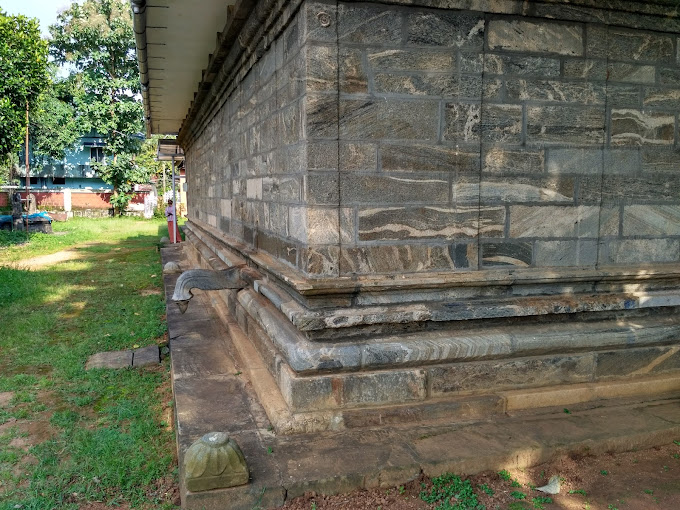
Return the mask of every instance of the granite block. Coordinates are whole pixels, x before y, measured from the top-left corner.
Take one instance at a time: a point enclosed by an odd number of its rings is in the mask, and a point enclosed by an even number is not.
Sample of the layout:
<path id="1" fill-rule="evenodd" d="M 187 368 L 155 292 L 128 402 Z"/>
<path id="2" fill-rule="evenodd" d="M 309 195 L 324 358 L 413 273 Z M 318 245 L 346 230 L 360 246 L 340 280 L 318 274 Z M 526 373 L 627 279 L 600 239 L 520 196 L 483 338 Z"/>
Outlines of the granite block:
<path id="1" fill-rule="evenodd" d="M 419 140 L 436 140 L 438 136 L 439 120 L 439 106 L 437 100 L 407 100 L 393 99 L 389 101 L 372 99 L 359 100 L 341 99 L 339 107 L 340 123 L 340 136 L 344 138 L 373 140 L 385 138 L 392 139 Z M 334 97 L 333 102 L 337 111 L 337 102 Z"/>
<path id="2" fill-rule="evenodd" d="M 310 142 L 303 145 L 298 149 L 302 154 L 294 156 L 301 158 L 306 170 L 328 170 L 335 171 L 338 167 L 338 141 L 319 141 L 317 142 Z"/>
<path id="3" fill-rule="evenodd" d="M 371 176 L 367 175 L 343 174 L 340 180 L 340 197 L 342 205 L 357 204 L 406 204 L 410 203 L 435 204 L 442 204 L 448 202 L 448 180 L 445 176 L 441 178 L 437 177 L 424 177 L 407 175 L 403 177 L 380 175 Z M 389 189 L 389 193 L 384 192 Z"/>
<path id="4" fill-rule="evenodd" d="M 339 395 L 335 394 L 333 386 L 333 379 L 329 377 L 298 377 L 288 368 L 284 366 L 280 371 L 279 380 L 279 386 L 283 397 L 290 408 L 295 412 L 338 408 L 338 403 Z"/>
<path id="5" fill-rule="evenodd" d="M 605 116 L 603 108 L 591 107 L 557 106 L 527 107 L 527 143 L 533 143 L 546 144 L 553 143 L 557 144 L 576 143 L 587 145 L 601 145 L 604 139 Z"/>
<path id="6" fill-rule="evenodd" d="M 359 373 L 346 376 L 342 382 L 342 401 L 343 405 L 380 404 L 410 402 L 422 400 L 426 397 L 426 377 L 423 370 L 407 370 L 387 372 Z"/>
<path id="7" fill-rule="evenodd" d="M 607 103 L 610 108 L 641 108 L 642 104 L 642 92 L 639 86 L 613 84 L 609 83 L 607 86 Z"/>
<path id="8" fill-rule="evenodd" d="M 362 51 L 354 48 L 347 48 L 343 47 L 338 51 L 339 73 L 340 82 L 339 89 L 341 93 L 368 93 L 368 79 L 364 63 Z"/>
<path id="9" fill-rule="evenodd" d="M 607 58 L 615 60 L 630 61 L 667 62 L 674 62 L 675 54 L 672 36 L 663 34 L 621 29 L 595 24 L 587 24 L 587 38 L 586 53 L 589 58 Z"/>
<path id="10" fill-rule="evenodd" d="M 650 106 L 659 106 L 667 108 L 677 109 L 680 108 L 680 89 L 676 88 L 657 88 L 652 87 L 644 89 L 643 100 L 643 104 L 645 107 Z"/>
<path id="11" fill-rule="evenodd" d="M 417 11 L 407 16 L 407 44 L 419 46 L 433 46 L 456 47 L 468 50 L 473 49 L 481 49 L 483 45 L 484 19 L 478 15 L 458 12 L 436 11 Z"/>
<path id="12" fill-rule="evenodd" d="M 660 238 L 656 239 L 635 239 L 613 240 L 608 242 L 606 258 L 600 263 L 625 264 L 633 264 L 663 262 L 677 262 L 680 258 L 680 241 L 677 239 L 667 239 Z"/>
<path id="13" fill-rule="evenodd" d="M 372 143 L 352 142 L 340 142 L 339 147 L 339 167 L 340 171 L 376 171 L 378 163 L 377 150 L 377 145 Z"/>
<path id="14" fill-rule="evenodd" d="M 605 59 L 601 60 L 593 59 L 573 59 L 565 60 L 563 66 L 564 78 L 579 78 L 598 81 L 605 81 L 607 78 L 607 62 Z"/>
<path id="15" fill-rule="evenodd" d="M 514 266 L 527 267 L 532 265 L 533 253 L 533 247 L 531 242 L 511 242 L 499 241 L 497 242 L 484 242 L 480 243 L 481 249 L 481 260 L 482 266 L 486 268 L 498 266 Z"/>
<path id="16" fill-rule="evenodd" d="M 481 108 L 481 133 L 483 142 L 494 143 L 520 144 L 522 140 L 523 110 L 521 105 L 494 104 L 484 103 Z"/>
<path id="17" fill-rule="evenodd" d="M 445 72 L 451 74 L 455 71 L 456 67 L 455 57 L 454 53 L 449 50 L 445 51 L 438 51 L 434 49 L 381 49 L 379 50 L 368 50 L 367 56 L 369 65 L 373 70 Z"/>
<path id="18" fill-rule="evenodd" d="M 680 235 L 680 205 L 634 205 L 625 205 L 623 209 L 623 236 L 676 236 Z"/>
<path id="19" fill-rule="evenodd" d="M 652 347 L 648 348 L 629 349 L 600 353 L 595 354 L 595 369 L 594 374 L 597 379 L 612 377 L 619 377 L 627 375 L 646 375 L 652 373 L 658 373 L 657 365 L 662 361 L 666 360 L 669 355 L 675 355 L 675 365 L 678 361 L 677 348 L 669 347 Z"/>
<path id="20" fill-rule="evenodd" d="M 608 65 L 608 81 L 617 82 L 624 82 L 644 84 L 654 84 L 656 80 L 656 67 L 652 65 L 639 65 L 613 62 Z"/>
<path id="21" fill-rule="evenodd" d="M 306 68 L 305 85 L 306 91 L 333 91 L 337 90 L 338 84 L 338 51 L 336 46 L 325 46 L 308 44 L 303 50 L 305 57 Z"/>
<path id="22" fill-rule="evenodd" d="M 308 274 L 324 276 L 338 276 L 339 264 L 340 249 L 336 246 L 323 246 L 319 247 L 312 246 L 299 249 L 298 261 L 299 268 Z"/>
<path id="23" fill-rule="evenodd" d="M 535 259 L 535 263 L 536 267 L 562 267 L 566 266 L 593 267 L 597 264 L 597 240 L 593 239 L 576 239 L 578 240 L 558 241 L 536 241 L 534 245 Z"/>
<path id="24" fill-rule="evenodd" d="M 565 82 L 550 80 L 537 80 L 515 79 L 506 81 L 507 99 L 512 101 L 554 102 L 565 103 L 577 103 L 585 105 L 605 105 L 605 85 L 591 82 Z"/>
<path id="25" fill-rule="evenodd" d="M 447 103 L 445 106 L 444 129 L 443 138 L 448 141 L 463 142 L 478 142 L 480 134 L 481 112 L 481 107 L 479 104 L 461 103 Z"/>
<path id="26" fill-rule="evenodd" d="M 369 4 L 342 4 L 338 5 L 337 39 L 340 43 L 383 44 L 399 44 L 402 36 L 402 17 L 401 12 Z"/>
<path id="27" fill-rule="evenodd" d="M 589 176 L 580 178 L 578 201 L 592 203 L 602 200 L 606 202 L 615 202 L 625 199 L 633 201 L 676 201 L 680 199 L 680 176 L 660 173 L 658 174 L 649 174 L 638 176 L 616 175 L 605 175 L 601 177 Z"/>
<path id="28" fill-rule="evenodd" d="M 616 145 L 673 145 L 675 137 L 675 116 L 664 112 L 643 111 L 630 109 L 613 109 L 611 113 L 611 144 Z"/>
<path id="29" fill-rule="evenodd" d="M 440 145 L 428 145 L 422 144 L 416 145 L 394 144 L 385 143 L 380 145 L 380 157 L 383 171 L 388 172 L 398 171 L 415 172 L 452 172 L 478 174 L 479 170 L 479 156 L 478 152 L 461 150 L 455 147 Z"/>
<path id="30" fill-rule="evenodd" d="M 303 177 L 303 201 L 309 204 L 330 205 L 335 205 L 339 204 L 339 175 L 332 173 L 326 173 L 320 172 L 318 173 L 310 173 Z"/>
<path id="31" fill-rule="evenodd" d="M 525 358 L 484 362 L 457 363 L 453 365 L 428 368 L 428 378 L 431 382 L 430 390 L 433 397 L 449 395 L 453 393 L 524 388 L 584 382 L 591 380 L 593 369 L 593 355 L 569 355 L 549 357 Z"/>
<path id="32" fill-rule="evenodd" d="M 575 182 L 572 176 L 561 176 L 548 178 L 528 175 L 494 175 L 486 174 L 480 179 L 466 179 L 459 177 L 453 184 L 453 195 L 455 203 L 477 203 L 486 204 L 524 202 L 557 203 L 573 203 Z"/>
<path id="33" fill-rule="evenodd" d="M 563 55 L 576 56 L 583 55 L 583 26 L 579 24 L 568 25 L 549 21 L 541 21 L 505 20 L 493 19 L 488 24 L 487 44 L 491 50 L 502 50 L 541 53 L 553 53 Z"/>
<path id="34" fill-rule="evenodd" d="M 401 74 L 376 73 L 374 77 L 375 88 L 375 92 L 381 94 L 394 94 L 418 96 L 427 96 L 454 97 L 460 95 L 460 86 L 459 81 L 456 77 L 449 74 L 436 75 L 430 74 L 411 74 L 407 75 Z M 481 81 L 477 96 L 481 95 Z"/>
<path id="35" fill-rule="evenodd" d="M 513 149 L 505 149 L 497 147 L 493 147 L 486 150 L 483 161 L 484 161 L 483 171 L 495 173 L 522 173 L 535 174 L 544 172 L 544 151 Z"/>
<path id="36" fill-rule="evenodd" d="M 389 208 L 380 208 L 360 209 L 358 215 L 359 241 L 390 240 L 423 239 L 448 239 L 473 238 L 479 235 L 490 237 L 502 235 L 505 222 L 505 207 L 461 207 L 457 209 L 429 207 L 391 207 Z"/>
<path id="37" fill-rule="evenodd" d="M 447 246 L 414 244 L 412 245 L 390 245 L 364 246 L 360 248 L 343 248 L 340 255 L 341 273 L 347 275 L 358 273 L 380 273 L 385 274 L 405 272 L 452 270 L 455 266 Z"/>
<path id="38" fill-rule="evenodd" d="M 670 147 L 666 149 L 659 147 L 648 148 L 644 147 L 640 149 L 641 161 L 641 169 L 644 173 L 667 172 L 676 172 L 680 165 L 680 150 Z"/>
<path id="39" fill-rule="evenodd" d="M 337 139 L 338 135 L 338 103 L 336 94 L 329 95 L 321 94 L 307 94 L 303 101 L 303 105 L 305 116 L 305 123 L 304 128 L 307 138 L 332 138 Z M 302 120 L 298 118 L 298 108 L 293 108 L 288 110 L 292 118 L 287 118 L 285 111 L 282 115 L 282 124 L 286 130 L 289 124 L 293 130 L 298 129 L 298 123 L 302 125 Z M 284 143 L 294 143 L 302 138 L 294 133 L 284 138 Z"/>
<path id="40" fill-rule="evenodd" d="M 483 69 L 485 74 L 492 74 L 518 76 L 534 76 L 542 78 L 555 77 L 559 77 L 560 73 L 560 60 L 555 58 L 517 55 L 512 55 L 484 54 L 484 65 Z"/>
<path id="41" fill-rule="evenodd" d="M 597 238 L 605 232 L 609 233 L 615 227 L 618 231 L 618 208 L 602 208 L 595 206 L 558 206 L 546 205 L 534 206 L 514 205 L 509 208 L 510 222 L 509 235 L 514 238 L 528 237 L 533 238 Z"/>

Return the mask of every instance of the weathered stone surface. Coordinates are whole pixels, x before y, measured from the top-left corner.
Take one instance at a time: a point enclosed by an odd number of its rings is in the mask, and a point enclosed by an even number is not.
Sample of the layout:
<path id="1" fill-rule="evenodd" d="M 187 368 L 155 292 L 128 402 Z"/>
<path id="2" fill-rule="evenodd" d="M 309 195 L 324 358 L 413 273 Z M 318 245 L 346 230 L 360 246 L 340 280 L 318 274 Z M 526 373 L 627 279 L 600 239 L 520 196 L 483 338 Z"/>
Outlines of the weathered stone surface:
<path id="1" fill-rule="evenodd" d="M 612 144 L 624 145 L 637 145 L 652 144 L 669 145 L 674 143 L 675 131 L 675 117 L 666 113 L 625 109 L 611 111 L 611 138 Z"/>
<path id="2" fill-rule="evenodd" d="M 564 174 L 600 174 L 604 173 L 615 174 L 633 174 L 640 170 L 640 154 L 638 150 L 617 150 L 587 149 L 551 149 L 546 150 L 547 160 L 546 168 L 549 173 Z"/>
<path id="3" fill-rule="evenodd" d="M 364 373 L 353 374 L 343 379 L 342 392 L 342 402 L 346 405 L 356 405 L 370 403 L 377 404 L 395 402 L 405 402 L 423 400 L 426 395 L 425 381 L 426 377 L 423 370 L 404 370 L 399 371 Z"/>
<path id="4" fill-rule="evenodd" d="M 484 164 L 483 169 L 485 172 L 502 173 L 527 173 L 532 174 L 544 172 L 544 151 L 539 151 L 525 150 L 505 149 L 494 147 L 486 150 L 484 157 Z"/>
<path id="5" fill-rule="evenodd" d="M 630 349 L 599 353 L 595 356 L 595 378 L 619 377 L 623 375 L 647 375 L 661 371 L 659 365 L 673 357 L 673 361 L 674 367 L 669 363 L 663 368 L 667 369 L 677 368 L 678 360 L 678 351 L 677 347 L 651 347 L 653 348 Z"/>
<path id="6" fill-rule="evenodd" d="M 450 256 L 448 246 L 410 244 L 412 245 L 381 245 L 358 248 L 343 248 L 340 255 L 340 263 L 342 270 L 342 274 L 365 273 L 389 273 L 424 271 L 451 270 L 456 266 Z"/>
<path id="7" fill-rule="evenodd" d="M 553 237 L 584 237 L 595 238 L 609 232 L 607 225 L 615 225 L 618 230 L 618 209 L 609 208 L 605 209 L 595 206 L 529 206 L 518 205 L 510 207 L 510 237 L 534 237 L 538 238 Z"/>
<path id="8" fill-rule="evenodd" d="M 505 208 L 500 207 L 490 208 L 466 208 L 404 207 L 396 208 L 380 208 L 360 209 L 358 217 L 359 221 L 359 241 L 378 240 L 423 239 L 443 239 L 472 238 L 480 235 L 488 237 L 502 235 L 505 221 Z"/>
<path id="9" fill-rule="evenodd" d="M 339 269 L 339 261 L 340 251 L 338 246 L 324 246 L 320 247 L 312 246 L 300 249 L 298 256 L 298 265 L 301 270 L 309 274 L 332 276 L 337 276 Z"/>
<path id="10" fill-rule="evenodd" d="M 641 108 L 642 106 L 641 95 L 638 86 L 611 84 L 611 83 L 607 85 L 607 103 L 610 108 Z"/>
<path id="11" fill-rule="evenodd" d="M 616 82 L 625 82 L 647 84 L 653 84 L 656 80 L 656 68 L 652 65 L 643 65 L 645 66 L 621 63 L 610 63 L 608 67 L 608 80 Z"/>
<path id="12" fill-rule="evenodd" d="M 627 264 L 660 262 L 677 262 L 680 258 L 680 242 L 676 239 L 627 239 L 623 240 L 613 240 L 608 243 L 608 251 L 605 259 L 601 263 Z"/>
<path id="13" fill-rule="evenodd" d="M 487 40 L 490 49 L 495 49 L 515 51 L 552 53 L 575 56 L 583 55 L 583 27 L 579 25 L 570 25 L 551 22 L 535 22 L 515 20 L 510 21 L 502 20 L 491 20 L 488 24 L 488 33 Z"/>
<path id="14" fill-rule="evenodd" d="M 481 108 L 479 104 L 457 103 L 447 103 L 445 106 L 445 118 L 444 139 L 448 141 L 463 142 L 478 142 L 480 133 L 481 113 Z"/>
<path id="15" fill-rule="evenodd" d="M 481 260 L 483 267 L 504 266 L 528 266 L 532 265 L 533 254 L 533 248 L 531 243 L 525 242 L 508 242 L 500 241 L 498 242 L 485 242 L 481 243 Z"/>
<path id="16" fill-rule="evenodd" d="M 131 350 L 125 350 L 123 351 L 119 351 L 103 352 L 97 353 L 89 357 L 87 362 L 84 369 L 88 370 L 96 368 L 107 368 L 114 369 L 132 367 L 133 353 Z"/>
<path id="17" fill-rule="evenodd" d="M 492 104 L 484 103 L 481 108 L 481 133 L 483 142 L 502 143 L 514 143 L 519 144 L 522 140 L 522 106 L 518 105 L 496 104 Z"/>
<path id="18" fill-rule="evenodd" d="M 375 84 L 375 89 L 377 93 L 397 94 L 405 95 L 454 97 L 460 95 L 460 85 L 457 78 L 448 74 L 442 75 L 404 75 L 377 73 L 374 78 Z"/>
<path id="19" fill-rule="evenodd" d="M 361 100 L 349 100 L 340 100 L 340 135 L 344 138 L 364 138 L 370 140 L 383 138 L 419 140 L 436 140 L 438 133 L 438 102 L 434 100 L 406 100 L 392 99 L 388 101 L 379 101 L 371 99 Z M 332 102 L 328 104 L 328 108 L 338 109 L 337 101 L 334 97 Z"/>
<path id="20" fill-rule="evenodd" d="M 639 235 L 646 236 L 675 236 L 680 235 L 680 205 L 626 205 L 623 210 L 623 236 L 630 236 Z"/>
<path id="21" fill-rule="evenodd" d="M 581 78 L 590 80 L 603 81 L 607 79 L 607 60 L 585 59 L 564 60 L 564 76 L 567 78 Z"/>
<path id="22" fill-rule="evenodd" d="M 338 134 L 338 107 L 336 95 L 312 94 L 306 94 L 304 104 L 307 136 L 313 138 L 337 138 Z M 300 138 L 300 127 L 302 122 L 298 108 L 294 107 L 287 112 L 283 112 L 281 116 L 284 128 L 290 135 L 289 139 L 285 140 L 286 143 L 293 143 Z"/>
<path id="23" fill-rule="evenodd" d="M 339 145 L 339 169 L 342 171 L 377 171 L 377 157 L 378 149 L 376 144 L 356 142 L 341 142 Z"/>
<path id="24" fill-rule="evenodd" d="M 661 148 L 653 147 L 655 148 L 642 148 L 640 152 L 641 156 L 641 170 L 646 173 L 663 172 L 676 172 L 678 167 L 680 166 L 680 153 L 677 149 L 669 148 L 665 150 Z"/>
<path id="25" fill-rule="evenodd" d="M 527 142 L 534 143 L 560 143 L 600 144 L 603 142 L 605 121 L 603 109 L 594 107 L 579 107 L 571 106 L 564 106 L 527 107 Z"/>
<path id="26" fill-rule="evenodd" d="M 366 176 L 351 174 L 342 174 L 340 181 L 340 196 L 342 205 L 357 204 L 406 204 L 410 203 L 439 204 L 447 202 L 449 194 L 448 185 L 448 180 L 444 178 L 431 178 L 416 176 L 411 177 L 385 176 L 380 175 Z M 389 189 L 389 195 L 383 192 Z"/>
<path id="27" fill-rule="evenodd" d="M 513 101 L 533 101 L 556 102 L 577 103 L 587 105 L 605 104 L 605 85 L 588 82 L 562 82 L 554 80 L 522 80 L 506 80 L 507 98 Z"/>
<path id="28" fill-rule="evenodd" d="M 607 201 L 618 201 L 625 198 L 631 201 L 674 201 L 680 199 L 680 177 L 673 174 L 649 174 L 640 176 L 614 175 L 605 175 L 601 177 L 590 176 L 581 178 L 578 199 L 583 202 L 593 202 L 601 199 Z"/>
<path id="29" fill-rule="evenodd" d="M 494 74 L 524 76 L 534 76 L 543 78 L 550 77 L 558 77 L 560 74 L 560 61 L 554 58 L 529 56 L 507 55 L 484 54 L 484 74 Z M 568 63 L 575 61 L 565 61 L 565 70 Z"/>
<path id="30" fill-rule="evenodd" d="M 475 152 L 462 150 L 454 147 L 439 145 L 428 145 L 422 144 L 416 145 L 394 144 L 385 143 L 380 145 L 380 154 L 383 171 L 432 172 L 452 172 L 478 174 L 479 170 L 479 154 Z"/>
<path id="31" fill-rule="evenodd" d="M 304 177 L 303 184 L 303 200 L 310 204 L 331 205 L 339 203 L 338 178 L 338 174 L 328 173 L 310 173 Z"/>
<path id="32" fill-rule="evenodd" d="M 676 109 L 680 107 L 680 89 L 676 88 L 647 88 L 644 93 L 643 102 L 643 106 L 661 106 Z"/>
<path id="33" fill-rule="evenodd" d="M 177 262 L 172 261 L 167 263 L 166 263 L 163 268 L 163 273 L 166 274 L 178 273 L 181 272 L 181 268 Z"/>
<path id="34" fill-rule="evenodd" d="M 283 397 L 290 408 L 296 411 L 302 411 L 326 409 L 332 409 L 338 406 L 339 402 L 339 396 L 334 390 L 333 380 L 328 377 L 297 377 L 288 368 L 283 368 L 280 373 L 279 386 Z"/>
<path id="35" fill-rule="evenodd" d="M 468 49 L 481 49 L 483 43 L 484 19 L 480 15 L 465 14 L 458 12 L 434 11 L 421 11 L 408 15 L 408 29 L 407 41 L 409 45 L 428 46 L 444 46 Z"/>
<path id="36" fill-rule="evenodd" d="M 338 83 L 338 51 L 336 46 L 332 46 L 310 45 L 305 45 L 305 60 L 307 64 L 306 69 L 305 86 L 308 91 L 333 91 L 337 89 Z"/>
<path id="37" fill-rule="evenodd" d="M 188 490 L 194 492 L 240 485 L 248 483 L 249 474 L 244 457 L 238 445 L 224 432 L 212 432 L 205 435 L 191 446 L 184 454 L 184 469 L 185 483 Z"/>
<path id="38" fill-rule="evenodd" d="M 339 43 L 359 43 L 368 44 L 372 43 L 385 44 L 397 44 L 401 41 L 402 27 L 402 17 L 400 12 L 393 10 L 388 10 L 374 5 L 345 3 L 338 6 L 338 23 L 337 30 Z M 329 29 L 334 32 L 332 25 Z"/>
<path id="39" fill-rule="evenodd" d="M 459 204 L 472 202 L 485 204 L 513 202 L 546 202 L 569 203 L 573 202 L 574 192 L 574 180 L 572 176 L 561 177 L 543 178 L 521 175 L 514 175 L 500 176 L 488 174 L 479 179 L 474 180 L 459 178 L 453 185 L 453 195 L 455 203 Z"/>
<path id="40" fill-rule="evenodd" d="M 621 30 L 601 25 L 589 24 L 587 28 L 587 40 L 586 53 L 589 58 L 608 58 L 617 60 L 634 61 L 665 62 L 672 62 L 675 57 L 672 37 L 668 35 L 638 32 L 630 30 Z"/>
<path id="41" fill-rule="evenodd" d="M 577 356 L 541 357 L 471 363 L 458 363 L 453 365 L 428 368 L 428 378 L 431 382 L 430 392 L 434 396 L 441 396 L 458 392 L 488 390 L 514 389 L 526 387 L 547 386 L 569 383 L 583 382 L 591 380 L 594 365 L 592 355 Z"/>
<path id="42" fill-rule="evenodd" d="M 140 348 L 133 350 L 132 367 L 141 367 L 160 363 L 160 356 L 159 349 L 158 345 L 151 345 L 146 347 Z"/>
<path id="43" fill-rule="evenodd" d="M 536 241 L 534 247 L 535 267 L 551 267 L 574 266 L 582 267 L 587 266 L 594 266 L 597 262 L 597 254 L 598 244 L 596 239 L 577 239 L 579 240 L 557 241 Z"/>
<path id="44" fill-rule="evenodd" d="M 368 55 L 368 60 L 369 64 L 373 69 L 378 70 L 411 71 L 435 71 L 452 73 L 455 69 L 455 63 L 454 54 L 450 51 L 437 51 L 434 49 L 429 49 L 425 50 L 421 49 L 416 50 L 406 49 L 385 49 L 383 50 L 369 50 Z"/>
<path id="45" fill-rule="evenodd" d="M 368 80 L 363 62 L 363 53 L 357 49 L 344 47 L 339 50 L 339 54 L 338 58 L 340 67 L 339 71 L 340 85 L 340 91 L 343 93 L 368 93 Z"/>

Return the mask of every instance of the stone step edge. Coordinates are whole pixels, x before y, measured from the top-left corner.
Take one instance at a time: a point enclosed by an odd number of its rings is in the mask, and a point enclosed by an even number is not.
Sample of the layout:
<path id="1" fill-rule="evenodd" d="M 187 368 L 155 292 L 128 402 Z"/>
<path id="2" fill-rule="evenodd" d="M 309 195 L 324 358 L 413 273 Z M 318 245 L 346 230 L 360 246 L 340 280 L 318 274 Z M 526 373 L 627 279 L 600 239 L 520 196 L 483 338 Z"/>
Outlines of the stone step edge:
<path id="1" fill-rule="evenodd" d="M 238 324 L 228 313 L 225 306 L 212 306 L 226 326 L 239 359 L 269 419 L 277 432 L 282 435 L 361 427 L 406 424 L 415 422 L 432 423 L 457 417 L 461 423 L 484 420 L 492 417 L 520 411 L 537 410 L 596 402 L 604 406 L 616 406 L 623 399 L 639 397 L 665 397 L 680 390 L 680 375 L 652 376 L 634 380 L 585 383 L 517 390 L 501 391 L 480 395 L 472 395 L 433 399 L 426 402 L 343 409 L 335 411 L 292 412 L 258 351 Z"/>

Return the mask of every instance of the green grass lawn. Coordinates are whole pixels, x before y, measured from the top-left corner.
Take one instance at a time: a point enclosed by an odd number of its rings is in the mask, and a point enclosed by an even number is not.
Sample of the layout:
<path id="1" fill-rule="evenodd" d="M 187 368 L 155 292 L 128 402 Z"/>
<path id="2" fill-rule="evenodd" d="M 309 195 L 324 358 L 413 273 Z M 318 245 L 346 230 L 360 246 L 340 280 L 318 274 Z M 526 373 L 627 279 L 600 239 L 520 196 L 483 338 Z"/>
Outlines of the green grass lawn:
<path id="1" fill-rule="evenodd" d="M 176 474 L 175 450 L 168 362 L 152 368 L 84 371 L 87 357 L 97 352 L 135 348 L 164 342 L 166 327 L 158 239 L 167 233 L 164 220 L 114 219 L 76 219 L 52 225 L 61 235 L 32 234 L 30 244 L 24 244 L 25 234 L 0 232 L 0 442 L 0 509 L 75 509 L 87 502 L 150 508 L 171 508 Z M 78 246 L 76 258 L 31 270 L 19 269 L 22 260 Z"/>

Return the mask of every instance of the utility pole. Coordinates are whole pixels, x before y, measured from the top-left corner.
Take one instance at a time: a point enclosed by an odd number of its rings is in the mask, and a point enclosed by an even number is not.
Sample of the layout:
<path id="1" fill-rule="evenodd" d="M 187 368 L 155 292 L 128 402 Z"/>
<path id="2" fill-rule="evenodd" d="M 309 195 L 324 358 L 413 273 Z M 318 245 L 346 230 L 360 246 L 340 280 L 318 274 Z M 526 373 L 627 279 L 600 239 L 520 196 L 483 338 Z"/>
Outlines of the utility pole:
<path id="1" fill-rule="evenodd" d="M 27 241 L 29 237 L 29 222 L 28 218 L 29 206 L 30 182 L 29 154 L 29 105 L 27 100 L 26 102 L 26 125 L 25 148 L 25 162 L 26 178 L 25 182 L 26 188 L 26 197 L 25 201 L 26 207 L 26 213 L 25 228 Z"/>

